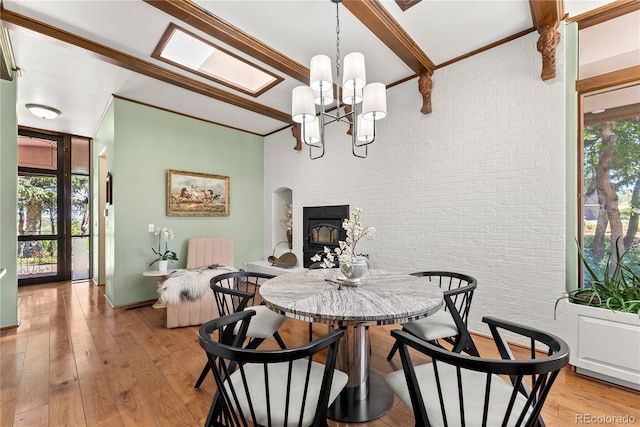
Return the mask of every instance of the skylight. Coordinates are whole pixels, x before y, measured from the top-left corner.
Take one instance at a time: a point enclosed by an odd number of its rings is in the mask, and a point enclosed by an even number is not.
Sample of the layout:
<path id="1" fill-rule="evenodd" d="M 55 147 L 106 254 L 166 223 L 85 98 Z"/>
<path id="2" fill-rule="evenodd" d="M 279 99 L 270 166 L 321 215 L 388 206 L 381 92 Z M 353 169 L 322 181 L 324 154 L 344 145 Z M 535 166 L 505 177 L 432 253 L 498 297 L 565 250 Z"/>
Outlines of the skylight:
<path id="1" fill-rule="evenodd" d="M 250 95 L 257 96 L 280 82 L 283 79 L 241 58 L 173 24 L 170 24 L 153 53 L 152 57 L 190 71 L 207 78 Z"/>

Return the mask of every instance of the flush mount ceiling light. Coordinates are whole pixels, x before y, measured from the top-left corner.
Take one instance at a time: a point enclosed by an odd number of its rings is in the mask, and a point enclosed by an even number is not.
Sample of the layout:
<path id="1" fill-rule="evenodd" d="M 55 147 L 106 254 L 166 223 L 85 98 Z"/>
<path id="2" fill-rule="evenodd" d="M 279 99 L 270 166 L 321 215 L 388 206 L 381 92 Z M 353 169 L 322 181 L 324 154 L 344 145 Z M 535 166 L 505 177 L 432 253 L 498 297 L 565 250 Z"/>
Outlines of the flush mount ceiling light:
<path id="1" fill-rule="evenodd" d="M 29 103 L 31 104 L 26 104 L 26 108 L 33 114 L 38 117 L 45 119 L 54 119 L 58 117 L 61 113 L 61 111 L 57 109 L 45 105 L 37 104 L 33 104 Z"/>
<path id="2" fill-rule="evenodd" d="M 363 53 L 353 52 L 344 57 L 344 73 L 341 87 L 337 86 L 337 96 L 334 97 L 331 61 L 327 55 L 318 55 L 311 58 L 310 73 L 310 86 L 298 86 L 292 90 L 292 120 L 301 124 L 301 140 L 309 146 L 310 159 L 318 159 L 325 154 L 325 125 L 336 122 L 344 122 L 349 124 L 352 138 L 352 154 L 357 157 L 366 158 L 368 145 L 375 141 L 376 133 L 375 121 L 386 117 L 386 89 L 383 83 L 374 83 L 366 84 L 365 59 Z M 336 75 L 338 83 L 341 77 L 340 60 L 340 43 L 339 6 L 342 0 L 331 0 L 336 6 Z M 328 113 L 325 108 L 332 104 L 336 99 L 335 115 Z M 320 106 L 320 114 L 316 116 L 315 104 Z"/>

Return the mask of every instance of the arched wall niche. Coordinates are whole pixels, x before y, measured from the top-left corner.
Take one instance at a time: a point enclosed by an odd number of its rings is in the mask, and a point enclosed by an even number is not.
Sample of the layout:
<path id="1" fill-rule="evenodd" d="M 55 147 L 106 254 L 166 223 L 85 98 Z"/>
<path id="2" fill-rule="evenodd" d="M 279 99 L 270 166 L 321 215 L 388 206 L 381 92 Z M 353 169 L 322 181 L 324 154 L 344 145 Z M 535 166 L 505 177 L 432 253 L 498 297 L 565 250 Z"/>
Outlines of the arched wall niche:
<path id="1" fill-rule="evenodd" d="M 273 191 L 272 198 L 272 209 L 271 240 L 272 244 L 271 247 L 273 254 L 277 257 L 288 251 L 286 228 L 280 224 L 285 215 L 286 204 L 292 207 L 293 194 L 291 189 L 287 187 L 281 187 Z M 270 253 L 266 255 L 272 255 Z"/>

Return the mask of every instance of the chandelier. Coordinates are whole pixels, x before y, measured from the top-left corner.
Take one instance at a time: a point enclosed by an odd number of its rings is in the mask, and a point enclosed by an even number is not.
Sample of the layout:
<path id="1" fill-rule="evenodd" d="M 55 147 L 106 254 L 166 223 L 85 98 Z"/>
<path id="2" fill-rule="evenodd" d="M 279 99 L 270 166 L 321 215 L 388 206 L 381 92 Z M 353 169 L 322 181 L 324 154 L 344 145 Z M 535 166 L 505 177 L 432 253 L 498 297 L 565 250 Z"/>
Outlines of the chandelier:
<path id="1" fill-rule="evenodd" d="M 337 84 L 334 98 L 334 86 L 332 77 L 331 60 L 327 55 L 316 55 L 310 61 L 310 86 L 297 86 L 292 92 L 292 119 L 301 126 L 301 139 L 308 147 L 311 160 L 321 158 L 325 153 L 325 126 L 332 123 L 341 122 L 350 124 L 349 133 L 352 140 L 352 155 L 361 158 L 366 158 L 368 153 L 368 145 L 374 142 L 376 135 L 376 121 L 386 116 L 386 89 L 383 83 L 366 83 L 365 60 L 363 53 L 354 52 L 344 56 L 344 70 L 342 78 L 342 88 Z M 339 82 L 341 77 L 339 5 L 343 0 L 331 0 L 336 6 L 336 81 Z M 336 100 L 335 108 L 327 110 Z M 320 106 L 320 111 L 316 114 L 316 105 Z"/>

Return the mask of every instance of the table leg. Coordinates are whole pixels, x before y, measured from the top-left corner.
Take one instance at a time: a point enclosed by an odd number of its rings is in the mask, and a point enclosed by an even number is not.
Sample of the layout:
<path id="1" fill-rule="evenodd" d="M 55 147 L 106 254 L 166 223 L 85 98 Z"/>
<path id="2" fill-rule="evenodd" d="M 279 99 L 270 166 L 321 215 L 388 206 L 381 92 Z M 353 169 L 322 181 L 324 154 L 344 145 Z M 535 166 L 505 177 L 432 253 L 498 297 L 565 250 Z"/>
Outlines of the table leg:
<path id="1" fill-rule="evenodd" d="M 345 333 L 339 345 L 339 352 L 336 368 L 348 374 L 347 384 L 337 399 L 329 408 L 328 417 L 337 421 L 350 422 L 362 422 L 372 420 L 380 417 L 387 413 L 393 405 L 394 395 L 392 390 L 380 375 L 370 371 L 369 367 L 370 359 L 370 347 L 368 327 L 364 326 L 344 326 Z"/>
<path id="2" fill-rule="evenodd" d="M 166 304 L 162 301 L 160 297 L 159 297 L 157 301 L 152 305 L 152 307 L 157 309 L 166 308 Z M 160 296 L 160 290 L 166 278 L 165 276 L 162 276 L 158 278 L 157 283 L 157 292 Z"/>

